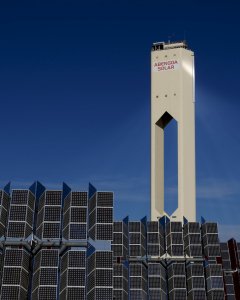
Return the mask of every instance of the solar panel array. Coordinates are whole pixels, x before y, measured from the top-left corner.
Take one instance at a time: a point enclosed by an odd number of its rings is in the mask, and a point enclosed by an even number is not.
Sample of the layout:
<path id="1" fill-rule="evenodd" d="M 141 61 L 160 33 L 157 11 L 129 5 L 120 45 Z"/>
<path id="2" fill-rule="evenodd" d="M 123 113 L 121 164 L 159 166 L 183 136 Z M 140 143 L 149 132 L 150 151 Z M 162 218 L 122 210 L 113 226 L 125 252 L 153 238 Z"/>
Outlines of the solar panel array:
<path id="1" fill-rule="evenodd" d="M 145 218 L 137 221 L 130 221 L 127 216 L 123 221 L 113 221 L 113 192 L 98 192 L 92 187 L 91 192 L 81 191 L 73 191 L 65 184 L 62 190 L 46 190 L 41 184 L 36 183 L 27 190 L 13 190 L 11 194 L 5 189 L 0 191 L 0 300 L 66 300 L 128 300 L 163 300 L 171 299 L 206 300 L 240 299 L 240 244 L 233 239 L 223 243 L 219 243 L 217 224 L 212 222 L 172 222 L 165 216 L 156 221 L 149 221 Z"/>

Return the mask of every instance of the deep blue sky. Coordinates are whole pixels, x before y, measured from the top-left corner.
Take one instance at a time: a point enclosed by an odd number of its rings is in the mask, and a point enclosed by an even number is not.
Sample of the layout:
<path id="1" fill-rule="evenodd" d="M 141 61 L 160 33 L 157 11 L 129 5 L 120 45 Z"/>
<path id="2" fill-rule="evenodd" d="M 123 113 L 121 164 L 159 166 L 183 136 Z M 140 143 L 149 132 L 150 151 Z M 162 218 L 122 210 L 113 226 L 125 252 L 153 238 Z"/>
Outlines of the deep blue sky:
<path id="1" fill-rule="evenodd" d="M 143 1 L 94 1 L 6 1 L 0 3 L 0 98 L 1 104 L 0 131 L 1 147 L 0 164 L 1 168 L 0 179 L 1 187 L 11 179 L 13 188 L 27 188 L 36 178 L 49 188 L 59 189 L 63 180 L 74 189 L 87 189 L 89 180 L 100 190 L 113 190 L 115 194 L 115 217 L 121 218 L 128 214 L 132 220 L 149 214 L 150 184 L 150 46 L 155 41 L 179 40 L 186 38 L 191 49 L 195 52 L 196 67 L 196 138 L 197 176 L 197 209 L 198 219 L 202 214 L 206 219 L 219 222 L 223 239 L 235 235 L 240 241 L 240 149 L 239 118 L 240 106 L 239 95 L 240 81 L 239 77 L 240 61 L 239 17 L 240 5 L 237 1 Z M 167 196 L 170 202 L 176 197 L 176 176 L 167 171 Z M 173 169 L 175 162 L 171 148 L 175 136 L 169 127 L 168 148 L 167 156 L 169 169 Z"/>

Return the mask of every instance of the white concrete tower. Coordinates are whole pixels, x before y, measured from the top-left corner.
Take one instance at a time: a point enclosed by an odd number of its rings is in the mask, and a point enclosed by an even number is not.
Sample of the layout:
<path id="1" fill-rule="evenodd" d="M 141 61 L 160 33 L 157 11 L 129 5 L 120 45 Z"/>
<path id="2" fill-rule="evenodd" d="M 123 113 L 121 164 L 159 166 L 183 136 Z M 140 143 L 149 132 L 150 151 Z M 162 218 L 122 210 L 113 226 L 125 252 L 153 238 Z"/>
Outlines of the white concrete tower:
<path id="1" fill-rule="evenodd" d="M 169 122 L 173 119 L 177 120 L 178 130 L 178 206 L 175 212 L 169 217 L 173 221 L 182 221 L 184 217 L 191 221 L 196 221 L 196 201 L 195 156 L 195 98 L 194 58 L 194 53 L 188 49 L 184 42 L 174 43 L 161 43 L 153 43 L 151 55 L 151 219 L 154 220 L 167 214 L 164 210 L 164 129 Z"/>

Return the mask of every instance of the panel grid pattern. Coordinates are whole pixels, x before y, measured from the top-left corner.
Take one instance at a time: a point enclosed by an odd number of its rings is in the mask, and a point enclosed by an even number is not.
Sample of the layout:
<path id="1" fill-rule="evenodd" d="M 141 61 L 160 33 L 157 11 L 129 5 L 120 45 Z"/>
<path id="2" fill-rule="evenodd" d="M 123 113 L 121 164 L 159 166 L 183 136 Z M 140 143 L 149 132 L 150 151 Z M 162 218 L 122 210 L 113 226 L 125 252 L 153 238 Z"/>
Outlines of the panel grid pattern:
<path id="1" fill-rule="evenodd" d="M 89 201 L 89 236 L 94 240 L 105 240 L 112 241 L 113 239 L 113 192 L 96 192 L 93 196 Z"/>
<path id="2" fill-rule="evenodd" d="M 162 225 L 159 222 L 155 221 L 150 221 L 152 222 L 147 222 L 147 255 L 150 256 L 155 256 L 160 257 L 165 253 L 164 232 Z"/>
<path id="3" fill-rule="evenodd" d="M 6 235 L 6 230 L 7 226 L 8 216 L 10 204 L 10 198 L 8 194 L 1 190 L 0 191 L 0 237 L 2 237 Z"/>
<path id="4" fill-rule="evenodd" d="M 219 243 L 218 232 L 217 223 L 212 223 L 208 222 L 203 224 L 202 225 L 201 229 L 202 237 L 203 249 L 205 257 L 209 258 L 211 261 L 211 259 L 215 259 L 216 257 L 220 257 L 220 247 Z"/>
<path id="5" fill-rule="evenodd" d="M 167 292 L 166 275 L 166 270 L 161 263 L 148 263 L 148 290 L 149 300 L 165 300 L 167 296 Z"/>
<path id="6" fill-rule="evenodd" d="M 87 197 L 87 192 L 71 192 L 64 201 L 63 216 L 63 238 L 67 240 L 87 240 L 87 220 L 88 216 Z"/>
<path id="7" fill-rule="evenodd" d="M 80 299 L 85 300 L 86 298 L 86 288 L 85 290 L 86 282 L 86 249 L 81 249 L 75 250 L 70 248 L 61 258 L 61 264 L 60 287 L 60 300 L 66 300 L 64 299 L 72 300 L 76 300 Z"/>
<path id="8" fill-rule="evenodd" d="M 130 295 L 130 299 L 139 300 L 137 299 L 145 300 L 147 299 L 147 295 L 148 291 L 147 288 L 148 284 L 147 273 L 147 268 L 144 264 L 140 262 L 135 262 L 137 263 L 130 263 L 129 266 L 129 281 L 130 291 L 129 289 Z"/>
<path id="9" fill-rule="evenodd" d="M 51 239 L 60 239 L 61 223 L 62 198 L 62 191 L 46 191 L 42 196 L 40 199 L 39 204 L 39 208 L 37 218 L 37 227 L 36 234 L 39 238 L 44 240 Z"/>
<path id="10" fill-rule="evenodd" d="M 58 278 L 59 256 L 59 249 L 41 249 L 34 257 L 33 273 L 32 290 L 32 300 L 52 300 L 57 299 L 58 291 Z"/>
<path id="11" fill-rule="evenodd" d="M 205 266 L 206 278 L 207 295 L 208 299 L 213 299 L 224 300 L 224 292 L 223 277 L 223 273 L 222 266 L 219 264 L 215 264 L 210 265 Z"/>
<path id="12" fill-rule="evenodd" d="M 113 241 L 111 242 L 111 246 L 113 253 L 113 257 L 120 257 L 126 259 L 126 258 L 128 254 L 128 226 L 125 222 L 121 221 L 119 222 L 114 222 L 113 225 Z"/>
<path id="13" fill-rule="evenodd" d="M 123 300 L 128 299 L 128 267 L 125 265 L 121 263 L 115 263 L 113 266 L 113 293 L 114 299 L 119 300 Z"/>
<path id="14" fill-rule="evenodd" d="M 142 221 L 137 221 L 139 222 L 129 222 L 129 256 L 132 257 L 142 257 L 146 255 L 146 229 Z"/>
<path id="15" fill-rule="evenodd" d="M 5 255 L 3 265 L 2 283 L 2 287 L 0 299 L 2 300 L 11 299 L 11 300 L 26 299 L 28 294 L 29 274 L 30 254 L 25 249 L 9 248 L 5 248 Z"/>
<path id="16" fill-rule="evenodd" d="M 183 248 L 183 237 L 182 222 L 168 222 L 166 226 L 166 235 L 167 249 L 167 253 L 171 256 L 182 256 L 184 255 Z"/>
<path id="17" fill-rule="evenodd" d="M 173 263 L 169 265 L 167 269 L 168 273 L 168 283 L 169 299 L 174 299 L 178 300 L 179 299 L 185 299 L 187 298 L 186 279 L 185 264 L 183 263 Z"/>
<path id="18" fill-rule="evenodd" d="M 17 238 L 19 239 L 26 238 L 32 233 L 33 227 L 34 210 L 35 202 L 35 198 L 33 194 L 28 190 L 13 190 L 12 195 L 9 214 L 8 223 L 7 238 Z"/>
<path id="19" fill-rule="evenodd" d="M 228 247 L 228 243 L 227 242 L 225 243 L 220 243 L 221 254 L 222 266 L 223 264 L 223 269 L 227 270 L 231 270 L 231 264 L 230 255 Z"/>
<path id="20" fill-rule="evenodd" d="M 88 256 L 87 261 L 88 269 L 87 292 L 87 300 L 101 300 L 103 299 L 108 300 L 112 300 L 113 296 L 113 255 L 112 251 L 101 251 L 97 250 Z"/>
<path id="21" fill-rule="evenodd" d="M 184 251 L 187 256 L 192 257 L 202 257 L 202 250 L 201 237 L 200 224 L 197 222 L 190 222 L 186 224 L 185 224 L 183 228 L 184 246 Z"/>
<path id="22" fill-rule="evenodd" d="M 201 263 L 191 263 L 186 267 L 187 279 L 187 285 L 188 297 L 191 299 L 202 299 L 202 300 L 206 299 L 205 285 L 205 281 L 203 264 Z"/>
<path id="23" fill-rule="evenodd" d="M 232 273 L 228 271 L 224 271 L 224 276 L 225 290 L 227 297 L 227 299 L 236 299 L 235 296 L 234 284 L 233 279 Z"/>

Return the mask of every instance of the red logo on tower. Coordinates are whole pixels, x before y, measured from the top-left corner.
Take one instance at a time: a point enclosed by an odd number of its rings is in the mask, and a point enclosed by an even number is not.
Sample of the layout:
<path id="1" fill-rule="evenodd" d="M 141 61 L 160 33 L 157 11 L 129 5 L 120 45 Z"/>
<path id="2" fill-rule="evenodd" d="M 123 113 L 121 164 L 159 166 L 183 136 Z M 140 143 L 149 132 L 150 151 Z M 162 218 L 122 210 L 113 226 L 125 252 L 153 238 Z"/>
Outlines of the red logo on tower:
<path id="1" fill-rule="evenodd" d="M 156 72 L 172 70 L 175 70 L 179 68 L 179 64 L 177 60 L 168 60 L 170 61 L 159 62 L 155 62 L 153 66 L 153 71 Z"/>

